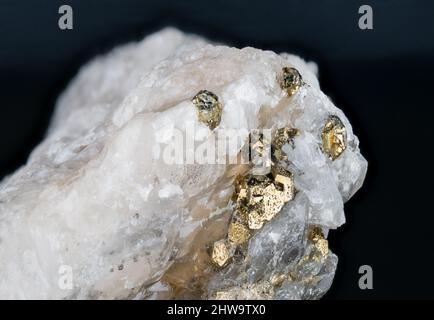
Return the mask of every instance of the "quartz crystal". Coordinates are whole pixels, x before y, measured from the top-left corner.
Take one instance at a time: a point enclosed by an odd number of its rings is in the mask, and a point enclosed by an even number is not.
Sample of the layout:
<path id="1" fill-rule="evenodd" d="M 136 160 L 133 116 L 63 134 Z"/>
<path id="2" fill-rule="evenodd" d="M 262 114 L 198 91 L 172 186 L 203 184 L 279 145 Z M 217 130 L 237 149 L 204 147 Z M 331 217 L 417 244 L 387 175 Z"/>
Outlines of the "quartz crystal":
<path id="1" fill-rule="evenodd" d="M 359 152 L 359 143 L 347 118 L 319 88 L 316 65 L 291 54 L 212 44 L 201 38 L 169 28 L 160 31 L 139 42 L 121 46 L 85 65 L 58 99 L 55 112 L 46 137 L 31 154 L 27 163 L 0 183 L 0 299 L 318 299 L 326 293 L 332 283 L 338 261 L 327 241 L 327 233 L 345 223 L 344 204 L 362 185 L 368 164 Z M 240 143 L 223 154 L 204 152 L 207 158 L 215 161 L 199 162 L 196 152 L 204 145 L 216 146 L 222 141 L 221 132 L 233 132 Z M 168 148 L 176 137 L 181 142 L 182 150 Z M 247 157 L 242 152 L 249 145 Z"/>

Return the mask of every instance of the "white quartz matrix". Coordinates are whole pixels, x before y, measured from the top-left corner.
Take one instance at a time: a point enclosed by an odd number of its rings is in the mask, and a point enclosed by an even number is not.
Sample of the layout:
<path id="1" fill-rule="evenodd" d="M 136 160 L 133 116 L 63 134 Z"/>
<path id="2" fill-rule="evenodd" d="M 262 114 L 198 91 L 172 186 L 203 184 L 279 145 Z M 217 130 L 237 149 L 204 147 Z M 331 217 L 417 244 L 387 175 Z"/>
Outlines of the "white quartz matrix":
<path id="1" fill-rule="evenodd" d="M 25 165 L 0 182 L 0 299 L 123 299 L 182 298 L 289 299 L 317 299 L 331 286 L 338 259 L 330 250 L 325 257 L 300 267 L 300 262 L 310 249 L 306 234 L 308 226 L 320 226 L 326 235 L 345 223 L 344 204 L 362 185 L 368 165 L 359 152 L 358 141 L 347 118 L 321 91 L 316 75 L 316 65 L 286 53 L 279 54 L 249 47 L 241 49 L 212 44 L 200 38 L 169 28 L 148 36 L 144 40 L 119 47 L 85 65 L 58 100 L 55 113 L 45 139 L 35 148 Z M 202 89 L 210 90 L 218 96 L 223 106 L 219 129 L 244 129 L 247 133 L 258 128 L 294 127 L 300 131 L 292 146 L 286 145 L 297 194 L 273 220 L 269 222 L 250 239 L 246 261 L 221 270 L 205 263 L 199 257 L 203 247 L 225 235 L 236 173 L 241 170 L 242 165 L 166 163 L 161 155 L 174 130 L 185 132 L 194 125 L 198 141 L 208 139 L 216 133 L 200 122 L 191 100 Z M 347 148 L 334 162 L 321 151 L 321 130 L 330 114 L 339 117 L 346 128 Z M 291 97 L 286 96 L 276 79 L 284 66 L 299 70 L 305 84 Z M 268 280 L 278 272 L 286 274 L 298 266 L 300 278 L 287 278 L 271 289 Z"/>

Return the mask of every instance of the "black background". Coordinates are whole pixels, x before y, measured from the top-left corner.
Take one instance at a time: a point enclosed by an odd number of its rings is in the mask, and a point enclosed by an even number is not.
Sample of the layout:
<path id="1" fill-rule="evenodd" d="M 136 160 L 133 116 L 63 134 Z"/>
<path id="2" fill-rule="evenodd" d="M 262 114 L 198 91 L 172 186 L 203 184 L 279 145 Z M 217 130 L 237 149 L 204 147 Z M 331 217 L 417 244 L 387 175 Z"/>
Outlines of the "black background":
<path id="1" fill-rule="evenodd" d="M 346 205 L 347 224 L 330 233 L 330 246 L 340 259 L 334 283 L 326 298 L 434 298 L 433 251 L 434 243 L 433 181 L 432 156 L 434 122 L 434 1 L 352 1 L 348 0 L 308 1 L 183 1 L 179 0 L 165 1 L 102 0 L 98 1 L 32 1 L 0 0 L 0 178 L 24 164 L 29 153 L 44 136 L 57 97 L 82 64 L 95 55 L 106 52 L 115 45 L 138 39 L 164 26 L 170 25 L 239 47 L 248 46 L 300 54 L 304 59 L 318 61 L 322 88 L 347 115 L 360 139 L 362 152 L 369 162 L 368 174 L 364 186 Z M 63 4 L 70 4 L 74 11 L 74 30 L 62 31 L 58 28 L 58 7 Z M 371 4 L 374 14 L 374 30 L 358 29 L 358 7 L 363 4 Z M 371 265 L 374 273 L 374 290 L 360 290 L 358 286 L 358 267 L 365 264 Z"/>

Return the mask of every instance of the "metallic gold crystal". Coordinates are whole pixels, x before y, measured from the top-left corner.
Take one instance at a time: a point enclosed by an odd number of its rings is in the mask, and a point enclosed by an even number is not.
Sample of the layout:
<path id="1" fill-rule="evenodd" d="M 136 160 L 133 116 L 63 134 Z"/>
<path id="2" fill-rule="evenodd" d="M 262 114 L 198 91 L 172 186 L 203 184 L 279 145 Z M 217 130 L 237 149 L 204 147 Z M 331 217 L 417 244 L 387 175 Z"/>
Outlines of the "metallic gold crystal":
<path id="1" fill-rule="evenodd" d="M 286 153 L 281 149 L 284 145 L 289 143 L 293 146 L 294 141 L 294 137 L 300 133 L 296 128 L 283 127 L 278 129 L 273 136 L 271 148 L 272 160 L 274 163 L 278 163 L 281 161 L 287 161 L 288 158 Z"/>
<path id="2" fill-rule="evenodd" d="M 345 150 L 347 146 L 347 142 L 346 129 L 341 120 L 336 116 L 330 116 L 323 128 L 321 136 L 322 140 L 322 149 L 325 154 L 332 160 L 337 159 Z"/>
<path id="3" fill-rule="evenodd" d="M 256 210 L 253 210 L 249 212 L 248 219 L 248 223 L 249 229 L 256 230 L 261 229 L 265 221 L 262 214 Z"/>
<path id="4" fill-rule="evenodd" d="M 255 175 L 249 174 L 236 180 L 234 201 L 237 203 L 234 216 L 241 217 L 240 221 L 247 224 L 249 229 L 256 230 L 261 229 L 265 222 L 269 221 L 275 217 L 281 210 L 285 203 L 293 199 L 295 195 L 295 190 L 293 180 L 293 175 L 288 171 L 278 166 L 273 166 L 271 170 L 271 174 L 263 175 Z"/>
<path id="5" fill-rule="evenodd" d="M 247 192 L 246 185 L 245 176 L 241 175 L 239 175 L 235 178 L 234 183 L 235 190 L 232 196 L 232 200 L 235 202 L 243 201 L 246 197 L 247 196 Z"/>
<path id="6" fill-rule="evenodd" d="M 285 144 L 290 142 L 295 136 L 299 134 L 299 133 L 298 129 L 286 127 L 282 127 L 284 128 L 279 128 L 274 135 L 272 143 L 276 148 L 280 148 Z"/>
<path id="7" fill-rule="evenodd" d="M 316 249 L 318 250 L 323 257 L 327 256 L 328 252 L 329 252 L 328 241 L 325 239 L 319 239 L 315 244 Z"/>
<path id="8" fill-rule="evenodd" d="M 286 203 L 284 193 L 276 188 L 274 184 L 270 184 L 272 185 L 268 186 L 263 190 L 262 207 L 263 212 L 265 221 L 269 221 L 277 215 L 281 210 L 284 204 Z"/>
<path id="9" fill-rule="evenodd" d="M 309 240 L 315 243 L 316 242 L 321 239 L 324 239 L 324 234 L 321 227 L 316 226 L 312 226 L 311 228 L 310 226 L 308 237 Z"/>
<path id="10" fill-rule="evenodd" d="M 313 244 L 317 252 L 319 252 L 322 257 L 326 257 L 329 251 L 328 245 L 328 241 L 325 238 L 323 232 L 321 228 L 317 226 L 315 226 L 310 229 L 308 238 Z"/>
<path id="11" fill-rule="evenodd" d="M 273 298 L 274 294 L 274 288 L 269 281 L 263 280 L 255 283 L 247 284 L 245 283 L 239 286 L 235 286 L 227 288 L 224 290 L 218 291 L 211 295 L 211 299 L 222 300 L 247 300 L 268 300 Z"/>
<path id="12" fill-rule="evenodd" d="M 285 169 L 279 166 L 273 166 L 271 173 L 273 175 L 275 184 L 282 192 L 284 202 L 287 202 L 291 200 L 295 197 L 295 192 L 296 192 L 294 184 L 294 178 L 292 173 Z"/>
<path id="13" fill-rule="evenodd" d="M 241 245 L 245 244 L 248 240 L 250 236 L 250 232 L 246 226 L 239 222 L 235 221 L 232 221 L 229 227 L 228 233 L 228 237 L 229 241 L 237 245 Z"/>
<path id="14" fill-rule="evenodd" d="M 211 258 L 214 264 L 218 266 L 218 267 L 222 267 L 226 266 L 231 258 L 229 245 L 226 240 L 220 240 L 216 242 L 215 242 L 212 247 Z"/>
<path id="15" fill-rule="evenodd" d="M 281 88 L 287 92 L 288 96 L 290 96 L 294 95 L 303 84 L 303 81 L 301 76 L 297 69 L 289 67 L 285 67 L 283 68 L 282 69 L 282 73 L 279 78 L 279 83 Z"/>
<path id="16" fill-rule="evenodd" d="M 207 90 L 201 90 L 193 97 L 192 101 L 196 108 L 198 113 L 198 117 L 199 121 L 205 124 L 212 130 L 216 128 L 220 124 L 222 111 L 222 104 L 218 101 L 218 97 L 213 93 Z"/>

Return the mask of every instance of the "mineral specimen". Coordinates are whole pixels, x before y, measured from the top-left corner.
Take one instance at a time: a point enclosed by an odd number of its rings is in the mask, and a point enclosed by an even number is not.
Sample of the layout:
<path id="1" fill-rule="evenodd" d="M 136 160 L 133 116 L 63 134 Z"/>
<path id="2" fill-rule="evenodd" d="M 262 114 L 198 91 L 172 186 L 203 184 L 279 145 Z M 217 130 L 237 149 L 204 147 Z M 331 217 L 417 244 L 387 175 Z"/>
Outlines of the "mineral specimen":
<path id="1" fill-rule="evenodd" d="M 0 298 L 39 299 L 179 299 L 318 299 L 331 285 L 338 260 L 330 249 L 326 238 L 329 231 L 345 223 L 343 205 L 362 185 L 368 165 L 359 152 L 359 143 L 347 118 L 321 91 L 316 76 L 316 65 L 289 54 L 279 54 L 252 48 L 240 49 L 211 44 L 200 38 L 172 29 L 165 29 L 138 42 L 122 46 L 84 66 L 59 99 L 47 136 L 33 152 L 25 165 L 0 183 Z M 202 154 L 215 162 L 197 162 Z M 227 137 L 236 138 L 234 144 L 224 144 Z"/>

